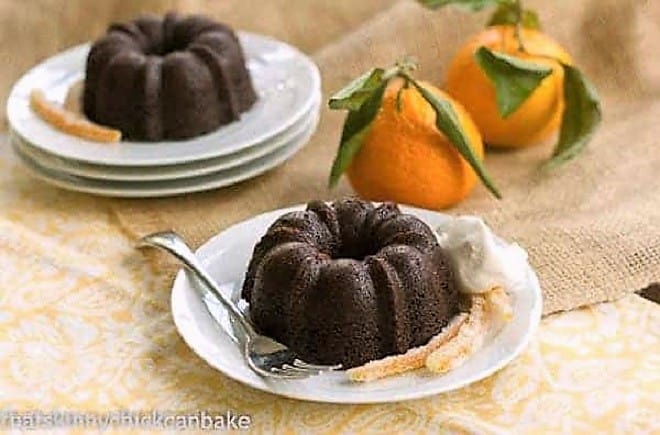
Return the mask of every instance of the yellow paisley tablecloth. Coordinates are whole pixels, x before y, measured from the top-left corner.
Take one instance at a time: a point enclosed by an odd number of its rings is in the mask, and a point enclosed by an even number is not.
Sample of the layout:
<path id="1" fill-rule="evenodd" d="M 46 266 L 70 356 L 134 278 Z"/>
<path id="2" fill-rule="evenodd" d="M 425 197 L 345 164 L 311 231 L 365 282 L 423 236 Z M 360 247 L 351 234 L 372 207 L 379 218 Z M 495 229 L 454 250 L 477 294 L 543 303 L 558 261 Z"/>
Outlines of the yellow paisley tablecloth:
<path id="1" fill-rule="evenodd" d="M 354 432 L 559 433 L 660 433 L 660 307 L 635 295 L 610 303 L 545 318 L 538 333 L 527 351 L 499 374 L 462 390 L 427 399 L 386 405 L 342 406 L 298 402 L 251 390 L 215 372 L 189 350 L 176 333 L 169 312 L 167 288 L 160 285 L 113 220 L 104 200 L 51 188 L 35 180 L 13 161 L 5 137 L 0 142 L 0 410 L 71 410 L 104 412 L 125 409 L 188 412 L 199 410 L 221 413 L 228 409 L 251 416 L 251 428 L 258 432 Z"/>

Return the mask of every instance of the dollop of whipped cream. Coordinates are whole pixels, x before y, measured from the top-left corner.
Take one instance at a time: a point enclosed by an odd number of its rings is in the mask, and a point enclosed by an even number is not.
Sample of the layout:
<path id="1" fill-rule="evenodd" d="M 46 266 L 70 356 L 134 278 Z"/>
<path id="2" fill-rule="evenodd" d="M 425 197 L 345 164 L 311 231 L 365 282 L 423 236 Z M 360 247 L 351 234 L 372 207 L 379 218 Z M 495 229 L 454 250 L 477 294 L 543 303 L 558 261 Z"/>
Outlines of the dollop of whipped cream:
<path id="1" fill-rule="evenodd" d="M 450 259 L 461 292 L 470 294 L 486 292 L 497 286 L 501 286 L 507 291 L 511 291 L 516 288 L 516 284 L 525 280 L 528 268 L 526 251 L 515 243 L 508 243 L 494 235 L 481 218 L 474 216 L 460 216 L 449 220 L 436 228 L 439 243 L 446 251 Z"/>

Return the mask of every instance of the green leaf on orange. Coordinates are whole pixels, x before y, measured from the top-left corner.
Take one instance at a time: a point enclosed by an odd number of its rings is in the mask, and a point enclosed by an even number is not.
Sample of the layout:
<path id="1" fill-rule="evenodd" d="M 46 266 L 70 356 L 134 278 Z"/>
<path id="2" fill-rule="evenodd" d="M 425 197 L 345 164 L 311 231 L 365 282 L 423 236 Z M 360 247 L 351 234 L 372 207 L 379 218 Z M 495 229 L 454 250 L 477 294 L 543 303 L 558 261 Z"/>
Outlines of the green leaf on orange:
<path id="1" fill-rule="evenodd" d="M 496 99 L 498 110 L 502 117 L 506 118 L 516 111 L 541 83 L 547 77 L 552 73 L 552 68 L 520 59 L 516 57 L 493 51 L 483 46 L 478 49 L 474 55 L 477 63 L 494 85 L 496 93 Z"/>
<path id="2" fill-rule="evenodd" d="M 487 24 L 488 26 L 499 25 L 517 25 L 519 24 L 526 28 L 539 30 L 541 27 L 539 17 L 535 11 L 527 9 L 521 9 L 519 4 L 513 3 L 501 3 L 491 16 Z"/>
<path id="3" fill-rule="evenodd" d="M 385 70 L 381 68 L 374 68 L 355 79 L 343 88 L 331 96 L 329 100 L 329 108 L 336 110 L 358 110 L 361 106 L 382 83 L 384 78 Z"/>
<path id="4" fill-rule="evenodd" d="M 449 101 L 434 94 L 415 81 L 409 78 L 410 81 L 420 93 L 423 97 L 432 107 L 436 115 L 436 125 L 439 131 L 445 135 L 456 148 L 463 157 L 471 166 L 487 189 L 498 199 L 503 198 L 476 154 L 466 134 L 463 129 L 459 120 Z"/>
<path id="5" fill-rule="evenodd" d="M 601 121 L 602 115 L 598 94 L 594 87 L 584 75 L 575 67 L 563 64 L 564 78 L 563 91 L 565 104 L 558 141 L 554 150 L 552 157 L 547 164 L 550 169 L 573 158 L 583 150 L 593 135 Z"/>
<path id="6" fill-rule="evenodd" d="M 436 9 L 450 5 L 456 5 L 472 11 L 478 11 L 492 5 L 496 5 L 509 2 L 511 0 L 416 0 L 422 5 L 430 9 Z"/>
<path id="7" fill-rule="evenodd" d="M 364 100 L 357 110 L 350 110 L 345 121 L 338 151 L 332 166 L 329 181 L 329 186 L 332 187 L 336 185 L 339 179 L 349 166 L 354 157 L 360 149 L 368 133 L 372 123 L 381 108 L 383 98 L 387 85 L 388 81 L 386 80 L 381 82 L 379 86 L 372 90 Z"/>
<path id="8" fill-rule="evenodd" d="M 521 23 L 523 27 L 530 29 L 539 30 L 542 28 L 538 14 L 532 10 L 526 9 L 522 11 Z"/>

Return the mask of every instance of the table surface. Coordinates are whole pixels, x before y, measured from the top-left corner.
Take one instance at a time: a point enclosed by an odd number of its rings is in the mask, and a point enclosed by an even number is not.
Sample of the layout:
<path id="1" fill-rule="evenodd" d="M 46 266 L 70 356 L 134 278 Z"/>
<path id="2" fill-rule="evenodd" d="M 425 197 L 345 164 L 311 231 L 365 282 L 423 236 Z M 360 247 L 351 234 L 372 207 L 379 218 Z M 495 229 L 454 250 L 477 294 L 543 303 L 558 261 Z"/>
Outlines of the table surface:
<path id="1" fill-rule="evenodd" d="M 4 136 L 0 142 L 0 410 L 38 410 L 45 412 L 56 410 L 103 412 L 126 410 L 224 413 L 228 410 L 251 416 L 252 428 L 258 431 L 321 431 L 354 433 L 366 430 L 438 432 L 442 429 L 481 433 L 533 432 L 602 433 L 651 433 L 660 431 L 657 413 L 660 404 L 660 306 L 632 294 L 617 301 L 547 317 L 526 352 L 498 374 L 462 390 L 421 400 L 383 405 L 345 406 L 297 402 L 252 390 L 220 375 L 192 353 L 177 335 L 170 316 L 168 288 L 154 276 L 115 221 L 103 199 L 56 190 L 32 178 L 15 161 Z"/>

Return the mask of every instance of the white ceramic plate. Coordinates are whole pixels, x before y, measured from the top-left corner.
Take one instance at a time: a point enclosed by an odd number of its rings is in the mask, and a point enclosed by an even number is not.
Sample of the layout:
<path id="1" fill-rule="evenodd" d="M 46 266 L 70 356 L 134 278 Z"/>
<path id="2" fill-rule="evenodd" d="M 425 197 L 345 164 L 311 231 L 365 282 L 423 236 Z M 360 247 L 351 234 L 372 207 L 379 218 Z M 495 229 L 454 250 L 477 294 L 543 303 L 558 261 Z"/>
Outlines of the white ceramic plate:
<path id="1" fill-rule="evenodd" d="M 514 318 L 461 366 L 442 376 L 433 375 L 423 369 L 394 377 L 364 384 L 351 383 L 342 371 L 296 381 L 275 380 L 262 378 L 253 373 L 246 364 L 235 341 L 235 334 L 227 319 L 226 313 L 217 303 L 212 306 L 213 318 L 201 300 L 204 293 L 184 271 L 179 271 L 173 286 L 171 300 L 173 318 L 179 332 L 188 345 L 210 365 L 235 380 L 260 390 L 296 399 L 334 403 L 379 403 L 416 399 L 460 388 L 489 376 L 503 367 L 521 353 L 539 324 L 541 313 L 541 292 L 535 272 L 528 266 L 528 280 L 518 288 L 507 288 L 512 297 Z M 299 206 L 260 215 L 229 228 L 206 242 L 196 253 L 211 275 L 222 287 L 226 294 L 237 299 L 245 271 L 254 246 L 270 225 L 283 213 L 304 207 Z M 402 206 L 403 211 L 414 214 L 434 228 L 450 217 L 440 213 Z"/>
<path id="2" fill-rule="evenodd" d="M 308 57 L 289 45 L 266 37 L 239 31 L 239 37 L 243 46 L 254 85 L 259 98 L 252 109 L 242 115 L 240 120 L 220 128 L 212 133 L 184 141 L 152 142 L 133 142 L 123 141 L 116 144 L 103 144 L 89 141 L 58 131 L 39 118 L 29 107 L 29 93 L 36 88 L 42 89 L 50 100 L 62 103 L 71 85 L 84 78 L 84 70 L 89 44 L 76 46 L 50 58 L 31 69 L 13 87 L 7 103 L 7 116 L 12 129 L 32 144 L 47 152 L 67 159 L 105 165 L 117 165 L 142 166 L 174 164 L 206 159 L 231 154 L 263 142 L 290 127 L 310 111 L 320 88 L 320 75 L 317 67 Z"/>
<path id="3" fill-rule="evenodd" d="M 241 166 L 198 177 L 186 178 L 167 181 L 116 181 L 100 180 L 76 176 L 47 169 L 25 154 L 18 148 L 14 146 L 14 151 L 21 161 L 34 176 L 56 186 L 69 190 L 113 197 L 138 198 L 171 196 L 214 189 L 231 185 L 257 176 L 280 165 L 290 158 L 306 145 L 314 132 L 318 123 L 317 117 L 308 126 L 305 130 L 288 144 L 266 155 Z"/>
<path id="4" fill-rule="evenodd" d="M 173 165 L 139 167 L 98 165 L 72 160 L 68 160 L 46 152 L 24 139 L 17 133 L 12 131 L 11 137 L 12 145 L 45 169 L 66 174 L 101 180 L 120 181 L 160 181 L 201 176 L 240 166 L 255 160 L 285 146 L 305 132 L 318 116 L 320 105 L 320 93 L 319 99 L 311 111 L 298 122 L 283 132 L 263 143 L 229 155 L 203 160 Z"/>

